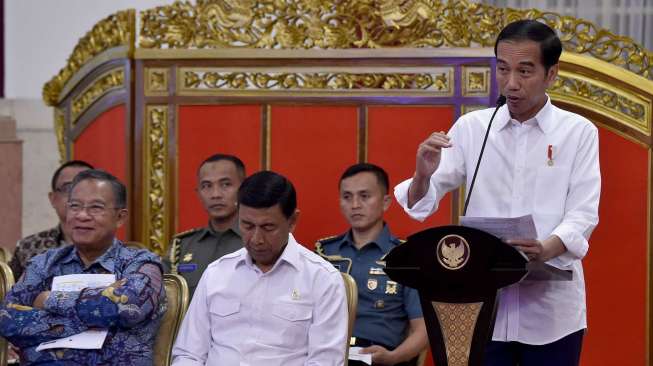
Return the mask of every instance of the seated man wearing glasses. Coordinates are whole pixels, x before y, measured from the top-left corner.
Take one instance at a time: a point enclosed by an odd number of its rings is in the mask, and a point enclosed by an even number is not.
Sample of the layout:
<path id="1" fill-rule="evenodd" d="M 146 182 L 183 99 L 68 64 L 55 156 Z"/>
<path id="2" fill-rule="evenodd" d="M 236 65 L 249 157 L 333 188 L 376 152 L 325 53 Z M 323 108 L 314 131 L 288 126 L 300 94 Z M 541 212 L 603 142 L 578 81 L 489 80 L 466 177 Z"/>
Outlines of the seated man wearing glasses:
<path id="1" fill-rule="evenodd" d="M 17 281 L 20 277 L 31 258 L 52 248 L 57 248 L 71 243 L 70 232 L 64 227 L 65 220 L 66 204 L 68 200 L 68 196 L 73 179 L 79 172 L 94 168 L 89 163 L 78 160 L 72 160 L 61 165 L 55 172 L 51 180 L 51 187 L 52 191 L 48 194 L 48 198 L 57 215 L 59 221 L 57 226 L 28 236 L 18 241 L 13 255 L 9 264 Z"/>
<path id="2" fill-rule="evenodd" d="M 21 364 L 94 365 L 152 365 L 153 345 L 165 307 L 165 293 L 160 262 L 155 255 L 145 250 L 126 248 L 115 236 L 116 230 L 127 221 L 126 188 L 114 176 L 100 170 L 88 170 L 78 174 L 72 183 L 66 216 L 66 225 L 70 228 L 73 245 L 54 249 L 33 258 L 22 277 L 9 292 L 0 307 L 0 334 L 20 350 Z M 78 334 L 89 330 L 105 330 L 107 334 L 100 349 L 55 348 L 37 351 L 39 344 Z M 77 291 L 51 290 L 55 277 L 72 274 L 102 274 L 115 276 L 115 282 L 107 286 L 87 287 Z"/>

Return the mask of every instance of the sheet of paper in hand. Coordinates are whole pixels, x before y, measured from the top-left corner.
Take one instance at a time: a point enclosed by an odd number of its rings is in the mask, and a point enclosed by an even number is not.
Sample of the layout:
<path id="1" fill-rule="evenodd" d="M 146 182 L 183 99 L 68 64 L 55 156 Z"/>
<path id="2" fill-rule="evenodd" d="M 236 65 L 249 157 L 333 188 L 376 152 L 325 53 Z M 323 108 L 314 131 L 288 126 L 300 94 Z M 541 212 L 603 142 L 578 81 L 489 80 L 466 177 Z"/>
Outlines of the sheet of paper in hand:
<path id="1" fill-rule="evenodd" d="M 521 217 L 509 218 L 483 217 L 478 217 L 460 216 L 460 225 L 475 228 L 489 233 L 503 240 L 512 239 L 537 239 L 537 233 L 532 215 L 526 215 Z"/>

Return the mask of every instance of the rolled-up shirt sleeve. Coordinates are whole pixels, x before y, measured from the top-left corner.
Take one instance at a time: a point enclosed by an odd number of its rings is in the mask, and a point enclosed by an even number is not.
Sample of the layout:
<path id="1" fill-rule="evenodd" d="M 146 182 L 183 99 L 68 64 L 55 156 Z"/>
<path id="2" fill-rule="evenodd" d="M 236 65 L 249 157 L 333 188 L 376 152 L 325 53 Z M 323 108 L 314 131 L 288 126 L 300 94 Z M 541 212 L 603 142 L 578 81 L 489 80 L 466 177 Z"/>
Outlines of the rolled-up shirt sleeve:
<path id="1" fill-rule="evenodd" d="M 570 182 L 565 204 L 565 212 L 562 220 L 551 233 L 560 238 L 568 251 L 550 261 L 554 265 L 565 267 L 570 265 L 572 261 L 582 259 L 586 254 L 589 248 L 588 239 L 599 221 L 598 213 L 601 185 L 601 179 L 599 163 L 598 140 L 598 130 L 593 126 L 588 126 L 584 132 L 584 137 L 576 155 L 572 169 Z"/>
<path id="2" fill-rule="evenodd" d="M 462 146 L 458 143 L 464 140 L 460 138 L 464 131 L 457 122 L 448 133 L 451 139 L 452 147 L 442 149 L 441 161 L 437 169 L 430 179 L 428 190 L 425 195 L 410 208 L 408 206 L 408 194 L 412 179 L 408 179 L 395 186 L 394 191 L 395 198 L 409 216 L 416 220 L 422 222 L 437 210 L 441 199 L 450 191 L 459 187 L 465 181 L 465 166 L 464 151 Z"/>

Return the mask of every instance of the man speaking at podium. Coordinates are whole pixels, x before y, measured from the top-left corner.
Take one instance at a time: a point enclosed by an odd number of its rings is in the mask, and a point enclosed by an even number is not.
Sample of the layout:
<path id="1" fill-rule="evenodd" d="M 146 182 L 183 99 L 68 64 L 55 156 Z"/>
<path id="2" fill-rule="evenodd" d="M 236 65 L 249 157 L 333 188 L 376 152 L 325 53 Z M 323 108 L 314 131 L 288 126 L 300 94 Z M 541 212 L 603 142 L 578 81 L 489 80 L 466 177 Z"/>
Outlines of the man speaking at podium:
<path id="1" fill-rule="evenodd" d="M 448 192 L 465 184 L 468 195 L 467 215 L 479 217 L 515 217 L 532 214 L 538 234 L 538 238 L 517 238 L 505 241 L 525 253 L 530 260 L 542 261 L 559 268 L 573 271 L 573 281 L 524 281 L 500 290 L 494 332 L 485 354 L 485 365 L 556 366 L 578 365 L 586 320 L 585 290 L 581 260 L 587 252 L 589 236 L 597 224 L 600 183 L 597 128 L 585 118 L 554 106 L 545 91 L 556 80 L 562 48 L 560 40 L 552 29 L 542 23 L 531 20 L 520 20 L 507 25 L 500 33 L 495 44 L 497 83 L 505 100 L 498 103 L 494 124 L 490 123 L 495 108 L 474 112 L 461 116 L 448 133 L 435 132 L 418 146 L 414 176 L 395 187 L 395 196 L 409 215 L 418 220 L 423 220 L 437 210 L 439 201 Z M 482 151 L 482 163 L 476 168 Z"/>

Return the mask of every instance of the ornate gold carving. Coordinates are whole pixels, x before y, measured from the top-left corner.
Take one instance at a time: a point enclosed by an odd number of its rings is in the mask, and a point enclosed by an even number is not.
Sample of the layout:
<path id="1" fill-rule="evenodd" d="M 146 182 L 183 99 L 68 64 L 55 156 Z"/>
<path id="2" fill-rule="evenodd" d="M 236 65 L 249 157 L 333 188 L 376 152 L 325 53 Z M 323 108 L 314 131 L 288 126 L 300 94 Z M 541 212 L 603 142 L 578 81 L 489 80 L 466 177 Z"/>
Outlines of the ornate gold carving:
<path id="1" fill-rule="evenodd" d="M 78 117 L 98 99 L 109 92 L 109 91 L 121 88 L 124 84 L 124 77 L 125 75 L 124 68 L 119 68 L 107 72 L 100 76 L 77 96 L 73 98 L 71 111 L 71 118 L 74 125 Z"/>
<path id="2" fill-rule="evenodd" d="M 165 238 L 167 238 L 166 209 L 166 195 L 167 167 L 168 115 L 168 106 L 146 106 L 146 122 L 144 134 L 145 146 L 145 160 L 146 164 L 144 168 L 146 207 L 148 217 L 144 220 L 145 234 L 149 241 L 149 246 L 156 253 L 162 256 L 165 252 Z"/>
<path id="3" fill-rule="evenodd" d="M 363 91 L 396 90 L 411 90 L 428 91 L 435 95 L 449 95 L 453 94 L 452 68 L 441 68 L 443 72 L 419 73 L 372 73 L 320 72 L 316 73 L 306 72 L 267 72 L 227 71 L 213 71 L 209 68 L 203 69 L 189 69 L 184 68 L 180 69 L 181 81 L 178 85 L 180 94 L 191 91 L 206 90 L 316 90 L 324 91 L 335 90 L 359 90 Z"/>
<path id="4" fill-rule="evenodd" d="M 61 92 L 65 85 L 82 66 L 94 57 L 107 49 L 119 46 L 126 46 L 133 47 L 133 43 L 135 26 L 135 12 L 132 8 L 124 11 L 120 11 L 100 21 L 83 37 L 79 41 L 68 60 L 65 67 L 43 87 L 43 98 L 46 104 L 50 106 L 54 106 L 58 103 Z"/>
<path id="5" fill-rule="evenodd" d="M 462 92 L 463 96 L 488 96 L 490 91 L 490 71 L 489 67 L 463 67 L 462 76 L 463 74 Z"/>
<path id="6" fill-rule="evenodd" d="M 60 163 L 66 162 L 66 138 L 65 117 L 64 110 L 60 108 L 54 108 L 54 129 L 56 137 L 58 150 L 60 158 Z"/>
<path id="7" fill-rule="evenodd" d="M 145 88 L 144 88 L 146 96 L 163 96 L 168 95 L 168 89 L 169 69 L 165 68 L 146 68 L 145 71 Z"/>
<path id="8" fill-rule="evenodd" d="M 628 91 L 603 82 L 587 78 L 567 72 L 560 71 L 558 77 L 549 91 L 552 98 L 586 107 L 591 106 L 594 110 L 607 116 L 612 119 L 625 122 L 626 124 L 647 135 L 651 134 L 652 106 L 650 100 Z"/>
<path id="9" fill-rule="evenodd" d="M 141 15 L 140 48 L 213 48 L 240 47 L 273 49 L 278 48 L 323 48 L 434 47 L 447 46 L 451 47 L 492 46 L 500 30 L 509 22 L 526 18 L 544 21 L 559 32 L 566 51 L 588 53 L 595 57 L 621 66 L 633 72 L 653 80 L 653 54 L 627 37 L 618 36 L 585 20 L 533 9 L 519 10 L 474 3 L 464 0 L 451 1 L 427 0 L 352 0 L 348 1 L 332 0 L 261 0 L 197 0 L 196 6 L 187 1 L 143 11 Z"/>
<path id="10" fill-rule="evenodd" d="M 468 364 L 472 340 L 477 320 L 483 304 L 482 302 L 457 304 L 451 303 L 431 302 L 438 318 L 443 336 L 449 366 L 467 366 Z"/>

